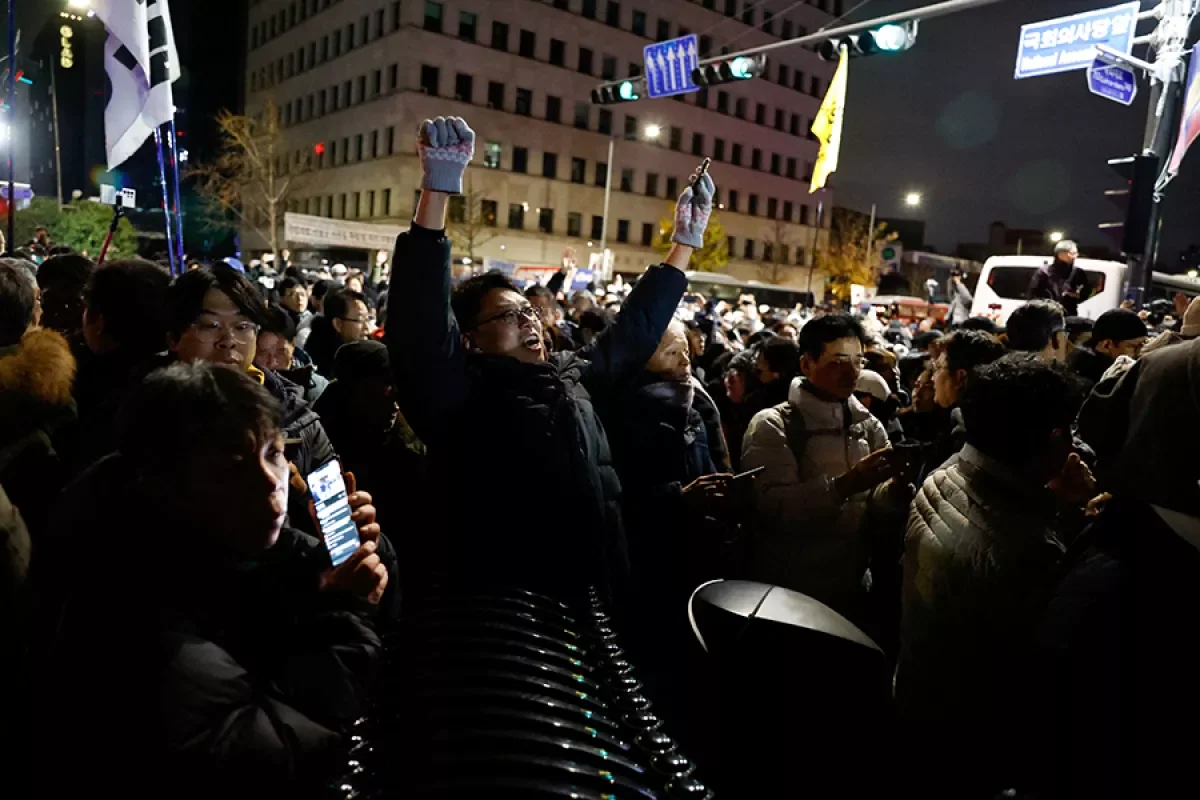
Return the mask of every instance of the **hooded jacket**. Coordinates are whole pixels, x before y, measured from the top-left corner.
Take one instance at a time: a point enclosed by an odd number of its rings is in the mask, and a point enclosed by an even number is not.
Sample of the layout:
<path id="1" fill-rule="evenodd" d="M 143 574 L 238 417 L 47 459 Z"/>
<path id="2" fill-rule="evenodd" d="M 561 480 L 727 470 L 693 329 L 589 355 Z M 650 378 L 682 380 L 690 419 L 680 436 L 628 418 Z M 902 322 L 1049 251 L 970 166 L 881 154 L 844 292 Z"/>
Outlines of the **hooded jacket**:
<path id="1" fill-rule="evenodd" d="M 26 333 L 19 344 L 0 350 L 0 480 L 13 504 L 19 509 L 34 539 L 45 529 L 50 504 L 67 479 L 77 421 L 76 409 L 71 393 L 76 370 L 76 362 L 65 339 L 57 332 L 47 329 L 35 329 Z"/>
<path id="2" fill-rule="evenodd" d="M 573 353 L 551 353 L 543 363 L 525 363 L 513 358 L 467 353 L 450 304 L 450 244 L 442 232 L 415 226 L 397 238 L 390 296 L 406 298 L 406 313 L 390 317 L 387 336 L 400 409 L 428 450 L 434 467 L 455 491 L 454 503 L 448 500 L 447 557 L 456 574 L 565 592 L 580 591 L 590 580 L 610 592 L 624 583 L 629 568 L 620 509 L 621 490 L 605 430 L 593 406 L 592 391 L 608 392 L 635 379 L 655 350 L 687 285 L 685 273 L 668 266 L 652 267 L 641 278 L 612 325 L 589 346 Z"/>
<path id="3" fill-rule="evenodd" d="M 791 383 L 787 403 L 795 414 L 800 415 L 807 440 L 799 462 L 790 445 L 782 404 L 762 411 L 752 419 L 743 442 L 742 470 L 764 467 L 755 487 L 759 527 L 752 545 L 751 572 L 752 578 L 802 592 L 838 609 L 860 592 L 870 550 L 862 525 L 873 493 L 866 492 L 846 498 L 839 497 L 832 482 L 867 455 L 889 445 L 884 426 L 853 396 L 843 403 L 824 401 L 806 388 L 807 379 L 797 378 Z"/>

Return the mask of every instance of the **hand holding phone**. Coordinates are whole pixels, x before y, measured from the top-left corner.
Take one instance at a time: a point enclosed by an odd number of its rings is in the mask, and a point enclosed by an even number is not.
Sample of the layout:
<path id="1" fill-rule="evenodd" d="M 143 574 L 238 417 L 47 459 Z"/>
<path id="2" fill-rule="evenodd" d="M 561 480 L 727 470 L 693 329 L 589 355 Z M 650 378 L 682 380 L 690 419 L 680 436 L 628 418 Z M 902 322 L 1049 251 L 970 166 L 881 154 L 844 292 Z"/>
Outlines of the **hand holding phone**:
<path id="1" fill-rule="evenodd" d="M 313 498 L 315 515 L 332 563 L 336 567 L 348 559 L 360 547 L 360 539 L 353 519 L 346 486 L 339 463 L 335 460 L 322 466 L 308 476 L 307 482 Z"/>

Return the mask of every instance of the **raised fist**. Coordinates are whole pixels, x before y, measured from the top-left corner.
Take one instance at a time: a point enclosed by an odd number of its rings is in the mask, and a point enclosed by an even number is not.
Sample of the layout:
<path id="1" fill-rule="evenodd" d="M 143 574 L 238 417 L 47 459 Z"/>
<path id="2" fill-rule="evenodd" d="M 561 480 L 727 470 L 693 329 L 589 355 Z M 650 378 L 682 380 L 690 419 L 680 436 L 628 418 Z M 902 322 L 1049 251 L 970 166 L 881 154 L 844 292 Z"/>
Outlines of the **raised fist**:
<path id="1" fill-rule="evenodd" d="M 438 117 L 432 120 L 426 120 L 422 123 L 418 134 L 417 151 L 423 166 L 423 176 L 421 188 L 451 194 L 460 194 L 462 190 L 462 176 L 474 153 L 475 134 L 461 117 Z"/>
<path id="2" fill-rule="evenodd" d="M 692 186 L 695 176 L 689 179 L 689 184 L 679 196 L 676 208 L 674 232 L 672 239 L 676 243 L 700 249 L 703 245 L 703 237 L 711 213 L 715 186 L 710 176 L 706 173 Z"/>

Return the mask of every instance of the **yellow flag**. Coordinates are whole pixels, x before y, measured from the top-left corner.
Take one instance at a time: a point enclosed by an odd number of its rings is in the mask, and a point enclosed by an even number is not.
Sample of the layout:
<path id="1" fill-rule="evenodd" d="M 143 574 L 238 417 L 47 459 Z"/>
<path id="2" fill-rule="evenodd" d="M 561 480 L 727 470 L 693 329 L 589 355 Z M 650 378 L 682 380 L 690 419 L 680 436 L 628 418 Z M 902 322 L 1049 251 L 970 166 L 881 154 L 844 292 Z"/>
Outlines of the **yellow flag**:
<path id="1" fill-rule="evenodd" d="M 817 116 L 813 122 L 811 130 L 821 143 L 819 154 L 813 172 L 810 193 L 824 188 L 829 175 L 837 169 L 845 108 L 848 68 L 847 48 L 843 46 L 840 53 L 839 63 Z"/>

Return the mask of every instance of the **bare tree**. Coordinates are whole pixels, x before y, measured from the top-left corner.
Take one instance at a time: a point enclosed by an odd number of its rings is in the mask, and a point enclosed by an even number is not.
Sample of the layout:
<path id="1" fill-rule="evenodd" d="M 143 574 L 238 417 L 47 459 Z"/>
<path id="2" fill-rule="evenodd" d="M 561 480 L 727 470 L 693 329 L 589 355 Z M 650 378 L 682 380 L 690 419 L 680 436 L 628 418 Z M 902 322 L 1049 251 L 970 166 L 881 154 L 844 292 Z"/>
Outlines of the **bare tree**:
<path id="1" fill-rule="evenodd" d="M 764 256 L 762 264 L 758 267 L 758 279 L 766 283 L 777 284 L 785 283 L 789 268 L 788 255 L 790 250 L 786 227 L 782 220 L 775 219 L 764 237 Z"/>
<path id="2" fill-rule="evenodd" d="M 895 240 L 899 234 L 886 231 L 886 224 L 878 223 L 873 231 L 869 231 L 869 223 L 865 215 L 842 209 L 835 209 L 835 218 L 828 246 L 820 255 L 820 266 L 829 278 L 831 291 L 838 299 L 847 300 L 851 297 L 851 285 L 875 286 L 878 278 L 877 265 L 873 258 L 877 244 Z"/>
<path id="3" fill-rule="evenodd" d="M 222 217 L 256 233 L 267 243 L 277 263 L 283 244 L 283 221 L 287 204 L 295 190 L 296 179 L 308 169 L 308 163 L 294 163 L 285 144 L 279 109 L 273 100 L 269 100 L 258 115 L 238 115 L 223 109 L 217 114 L 216 121 L 220 136 L 220 149 L 214 161 L 193 167 L 189 174 L 197 179 L 197 190 L 201 197 Z"/>
<path id="4" fill-rule="evenodd" d="M 447 227 L 449 236 L 456 251 L 467 255 L 474 265 L 477 259 L 475 251 L 497 235 L 496 205 L 487 201 L 482 192 L 474 190 L 470 177 L 468 173 L 462 195 L 451 197 L 449 206 Z"/>

